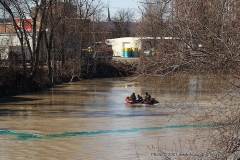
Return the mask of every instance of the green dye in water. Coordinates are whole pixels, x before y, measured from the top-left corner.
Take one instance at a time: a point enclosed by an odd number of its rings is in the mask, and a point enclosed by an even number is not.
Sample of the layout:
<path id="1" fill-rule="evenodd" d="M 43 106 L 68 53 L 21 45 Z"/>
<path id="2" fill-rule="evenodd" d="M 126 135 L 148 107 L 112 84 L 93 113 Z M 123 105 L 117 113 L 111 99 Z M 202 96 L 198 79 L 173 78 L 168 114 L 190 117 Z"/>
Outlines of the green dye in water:
<path id="1" fill-rule="evenodd" d="M 177 125 L 161 126 L 155 127 L 137 128 L 126 129 L 112 130 L 105 130 L 89 131 L 71 132 L 67 132 L 56 134 L 51 134 L 43 135 L 35 134 L 31 133 L 19 132 L 12 130 L 0 130 L 0 135 L 12 135 L 16 136 L 18 140 L 22 140 L 39 139 L 43 139 L 60 138 L 64 137 L 83 136 L 87 136 L 104 134 L 119 133 L 129 133 L 143 131 L 152 131 L 165 129 L 178 128 L 204 128 L 221 126 L 226 125 L 230 125 L 226 123 L 213 123 L 211 124 L 181 124 Z"/>

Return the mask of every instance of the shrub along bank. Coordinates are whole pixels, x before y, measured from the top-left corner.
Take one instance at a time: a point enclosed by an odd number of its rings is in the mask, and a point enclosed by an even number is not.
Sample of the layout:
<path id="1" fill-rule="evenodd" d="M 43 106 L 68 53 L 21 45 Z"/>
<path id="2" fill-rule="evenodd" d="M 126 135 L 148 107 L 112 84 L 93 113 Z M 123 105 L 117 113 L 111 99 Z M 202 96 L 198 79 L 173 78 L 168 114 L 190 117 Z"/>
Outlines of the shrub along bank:
<path id="1" fill-rule="evenodd" d="M 105 62 L 107 61 L 97 61 L 90 64 L 85 64 L 81 66 L 81 72 L 79 76 L 74 77 L 67 72 L 67 71 L 53 78 L 54 80 L 53 85 L 48 76 L 47 71 L 43 69 L 39 69 L 39 72 L 33 78 L 27 71 L 27 74 L 24 74 L 23 69 L 19 67 L 4 67 L 0 68 L 0 97 L 7 96 L 17 95 L 25 93 L 33 92 L 37 92 L 51 87 L 57 84 L 66 83 L 72 81 L 78 81 L 79 79 L 100 78 L 121 77 L 125 77 L 134 74 L 136 68 L 130 64 L 118 62 L 111 61 Z"/>

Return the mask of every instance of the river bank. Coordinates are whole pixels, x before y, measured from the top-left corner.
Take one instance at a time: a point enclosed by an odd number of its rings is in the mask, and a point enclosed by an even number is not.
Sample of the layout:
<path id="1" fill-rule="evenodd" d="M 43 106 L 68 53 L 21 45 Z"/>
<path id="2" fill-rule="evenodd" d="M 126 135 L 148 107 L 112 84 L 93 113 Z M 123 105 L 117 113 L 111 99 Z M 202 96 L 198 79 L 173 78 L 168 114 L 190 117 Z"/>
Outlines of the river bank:
<path id="1" fill-rule="evenodd" d="M 83 79 L 100 78 L 122 77 L 126 77 L 134 74 L 136 70 L 136 66 L 131 63 L 124 60 L 115 59 L 110 61 L 94 61 L 91 63 L 82 64 L 81 69 L 81 73 L 77 75 L 72 75 L 71 72 L 72 67 L 67 69 L 60 74 L 53 76 L 53 84 L 47 75 L 47 71 L 44 67 L 40 68 L 38 74 L 34 77 L 31 76 L 28 71 L 26 75 L 25 75 L 22 67 L 4 67 L 0 68 L 0 97 L 17 95 L 21 94 L 26 93 L 38 92 L 42 90 L 45 90 L 59 84 L 66 83 L 73 81 L 78 81 Z"/>
<path id="2" fill-rule="evenodd" d="M 78 81 L 83 79 L 102 78 L 125 77 L 136 75 L 150 76 L 157 75 L 165 75 L 171 73 L 204 73 L 213 73 L 228 72 L 224 66 L 220 64 L 216 66 L 212 65 L 203 65 L 201 62 L 203 61 L 193 61 L 193 56 L 192 58 L 184 59 L 180 62 L 170 61 L 171 60 L 175 60 L 176 58 L 171 59 L 167 61 L 161 58 L 157 60 L 157 57 L 148 57 L 145 56 L 137 58 L 131 58 L 113 57 L 113 59 L 108 61 L 102 60 L 85 60 L 83 64 L 75 63 L 71 60 L 67 62 L 65 66 L 59 69 L 55 72 L 54 76 L 50 80 L 47 72 L 46 67 L 40 68 L 38 74 L 32 78 L 30 72 L 25 75 L 21 67 L 4 67 L 0 68 L 0 97 L 16 95 L 31 92 L 38 92 L 46 89 L 63 83 L 67 83 L 73 81 Z"/>

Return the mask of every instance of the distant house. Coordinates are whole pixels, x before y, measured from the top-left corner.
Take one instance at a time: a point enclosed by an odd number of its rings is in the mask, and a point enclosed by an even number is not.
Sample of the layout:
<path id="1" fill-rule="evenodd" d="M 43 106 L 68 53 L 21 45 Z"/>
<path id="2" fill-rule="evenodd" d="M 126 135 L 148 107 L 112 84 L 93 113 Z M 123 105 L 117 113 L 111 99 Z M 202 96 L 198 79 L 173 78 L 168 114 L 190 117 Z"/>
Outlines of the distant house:
<path id="1" fill-rule="evenodd" d="M 0 19 L 0 33 L 9 33 L 14 31 L 14 29 L 13 25 L 12 20 L 8 19 Z"/>
<path id="2" fill-rule="evenodd" d="M 20 41 L 16 33 L 15 32 L 13 21 L 9 19 L 0 19 L 0 59 L 2 60 L 6 60 L 9 58 L 9 54 L 11 51 L 17 54 L 20 59 L 22 58 L 22 54 Z M 27 18 L 22 21 L 21 19 L 17 18 L 16 17 L 15 21 L 20 27 L 30 33 L 32 32 L 32 20 L 31 18 Z M 23 46 L 25 54 L 26 54 L 26 60 L 28 61 L 31 59 L 30 54 L 30 52 L 26 44 L 23 44 L 26 46 Z M 29 36 L 29 40 L 31 44 L 31 36 Z M 24 24 L 24 26 L 20 26 L 23 24 Z"/>

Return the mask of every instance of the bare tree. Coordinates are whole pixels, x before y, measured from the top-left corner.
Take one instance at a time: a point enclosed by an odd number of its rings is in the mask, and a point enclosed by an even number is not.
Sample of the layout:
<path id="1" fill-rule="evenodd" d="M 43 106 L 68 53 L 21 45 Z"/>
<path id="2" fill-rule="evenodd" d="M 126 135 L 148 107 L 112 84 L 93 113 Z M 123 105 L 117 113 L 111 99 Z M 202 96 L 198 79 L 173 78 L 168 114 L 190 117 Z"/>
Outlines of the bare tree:
<path id="1" fill-rule="evenodd" d="M 102 4 L 100 0 L 96 1 L 97 0 L 80 0 L 82 1 L 74 0 L 76 1 L 62 2 L 58 2 L 55 7 L 57 12 L 53 11 L 52 16 L 55 20 L 59 20 L 59 25 L 55 26 L 54 33 L 54 38 L 53 43 L 54 47 L 52 61 L 54 66 L 53 70 L 55 71 L 56 76 L 66 76 L 76 77 L 80 77 L 82 65 L 85 65 L 84 59 L 82 57 L 82 50 L 88 47 L 93 45 L 94 39 L 94 35 L 95 15 L 98 15 L 102 8 Z M 49 19 L 49 24 L 55 22 Z"/>
<path id="2" fill-rule="evenodd" d="M 88 46 L 94 38 L 90 29 L 91 19 L 101 10 L 102 4 L 100 0 L 96 1 L 94 0 L 74 1 L 66 0 L 62 1 L 54 0 L 53 1 L 45 0 L 40 1 L 36 0 L 27 1 L 25 0 L 18 1 L 13 0 L 9 1 L 1 1 L 0 3 L 10 15 L 13 21 L 16 34 L 17 34 L 22 46 L 23 65 L 26 71 L 26 54 L 24 48 L 25 44 L 27 46 L 31 57 L 31 66 L 32 78 L 37 74 L 39 66 L 47 60 L 48 72 L 49 79 L 53 82 L 54 60 L 57 62 L 61 62 L 61 68 L 64 66 L 66 58 L 75 59 L 81 57 L 81 50 L 84 46 Z M 26 30 L 26 25 L 31 26 L 31 31 Z M 32 17 L 30 22 L 27 17 Z M 20 18 L 19 23 L 15 20 Z M 76 64 L 80 64 L 77 61 Z M 82 68 L 78 66 L 77 68 Z"/>
<path id="3" fill-rule="evenodd" d="M 11 0 L 9 1 L 1 1 L 0 3 L 6 10 L 10 15 L 11 19 L 13 20 L 15 32 L 17 35 L 19 39 L 22 50 L 23 60 L 22 64 L 23 64 L 25 72 L 26 72 L 26 55 L 25 51 L 24 46 L 27 46 L 29 52 L 31 57 L 30 62 L 31 60 L 31 67 L 32 77 L 36 76 L 38 71 L 39 66 L 40 56 L 44 58 L 44 54 L 41 49 L 43 40 L 45 35 L 48 28 L 47 21 L 50 7 L 51 9 L 52 1 L 48 1 L 44 0 L 43 1 L 31 0 L 32 1 L 21 0 L 19 1 Z M 26 29 L 27 25 L 31 29 L 29 30 Z M 31 16 L 31 19 L 27 18 Z"/>
<path id="4" fill-rule="evenodd" d="M 134 31 L 132 30 L 134 27 L 134 18 L 135 14 L 134 11 L 128 8 L 129 9 L 119 9 L 115 14 L 112 19 L 113 23 L 114 23 L 115 27 L 113 31 L 116 34 L 112 36 L 116 37 L 114 38 L 123 37 L 127 37 L 132 36 L 134 35 Z"/>
<path id="5" fill-rule="evenodd" d="M 180 62 L 182 67 L 189 67 L 193 65 L 209 68 L 221 69 L 225 66 L 231 64 L 225 62 L 233 62 L 236 64 L 238 53 L 236 52 L 238 47 L 237 42 L 239 36 L 232 36 L 237 33 L 237 20 L 235 15 L 237 14 L 236 7 L 237 3 L 228 1 L 187 1 L 159 1 L 155 0 L 149 1 L 149 0 L 143 3 L 144 10 L 142 23 L 143 29 L 147 29 L 143 32 L 146 35 L 154 37 L 172 37 L 175 41 L 170 41 L 174 44 L 169 43 L 169 41 L 159 41 L 153 45 L 154 47 L 161 46 L 155 49 L 156 55 L 162 55 L 158 58 L 162 58 L 167 55 L 164 53 L 168 52 L 168 55 L 175 55 L 179 52 L 175 58 L 179 64 Z M 190 64 L 189 56 L 194 59 L 195 63 Z M 194 57 L 194 53 L 201 54 L 201 58 Z M 169 48 L 164 50 L 164 46 Z M 179 55 L 182 60 L 178 59 Z"/>
<path id="6" fill-rule="evenodd" d="M 239 91 L 239 72 L 240 68 L 239 59 L 239 26 L 238 17 L 239 13 L 238 8 L 240 2 L 232 0 L 213 0 L 209 1 L 199 0 L 184 0 L 180 1 L 170 0 L 146 0 L 142 2 L 142 12 L 143 16 L 141 25 L 144 36 L 161 37 L 167 36 L 172 38 L 172 40 L 156 40 L 154 53 L 156 53 L 154 57 L 142 57 L 140 60 L 139 74 L 148 76 L 155 74 L 165 75 L 178 71 L 186 74 L 197 73 L 215 73 L 230 84 L 225 86 L 228 92 L 221 95 L 215 95 L 220 98 L 216 101 L 226 106 L 235 108 L 229 110 L 223 114 L 222 110 L 215 110 L 210 114 L 206 114 L 206 119 L 208 118 L 215 122 L 227 122 L 228 125 L 219 126 L 213 129 L 209 135 L 209 143 L 211 140 L 211 151 L 215 150 L 223 155 L 234 154 L 234 159 L 239 158 L 238 150 L 240 145 L 239 140 L 239 111 L 238 107 L 239 96 L 235 96 Z M 215 87 L 216 92 L 220 93 L 220 88 Z M 221 113 L 220 117 L 216 116 Z"/>

